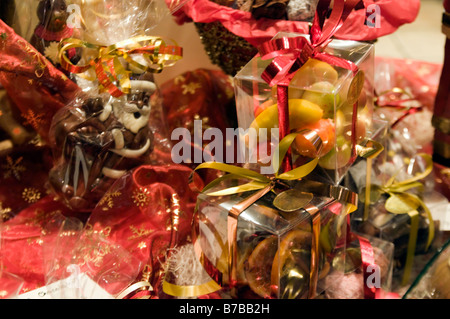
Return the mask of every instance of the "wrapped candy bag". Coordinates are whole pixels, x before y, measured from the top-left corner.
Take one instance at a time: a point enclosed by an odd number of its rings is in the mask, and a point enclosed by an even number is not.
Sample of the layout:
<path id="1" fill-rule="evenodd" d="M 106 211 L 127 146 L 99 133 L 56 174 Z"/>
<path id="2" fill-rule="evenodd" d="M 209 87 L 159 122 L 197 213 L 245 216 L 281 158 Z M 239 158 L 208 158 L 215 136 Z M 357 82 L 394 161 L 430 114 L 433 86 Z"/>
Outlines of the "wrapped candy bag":
<path id="1" fill-rule="evenodd" d="M 392 243 L 373 237 L 356 233 L 352 233 L 345 248 L 338 253 L 332 263 L 340 266 L 331 273 L 326 279 L 328 283 L 328 288 L 325 292 L 324 297 L 330 299 L 385 299 L 391 290 L 393 270 L 393 254 L 394 246 Z M 344 258 L 346 262 L 339 262 L 340 258 Z M 344 265 L 344 269 L 339 267 Z"/>
<path id="2" fill-rule="evenodd" d="M 81 92 L 80 88 L 33 47 L 23 38 L 16 34 L 12 28 L 0 21 L 0 49 L 2 56 L 0 63 L 0 82 L 6 92 L 11 103 L 2 102 L 2 111 L 7 115 L 10 111 L 13 115 L 16 107 L 20 112 L 20 120 L 24 122 L 25 126 L 20 125 L 18 129 L 22 130 L 30 128 L 39 135 L 44 142 L 49 142 L 49 130 L 53 116 L 58 110 L 71 101 Z M 1 128 L 10 133 L 15 133 L 13 128 L 11 132 L 6 125 Z M 8 121 L 9 127 L 13 121 Z M 7 108 L 12 109 L 7 112 Z"/>
<path id="3" fill-rule="evenodd" d="M 4 270 L 9 273 L 22 279 L 22 285 L 19 294 L 39 288 L 44 287 L 46 283 L 46 272 L 44 263 L 43 242 L 43 237 L 46 233 L 50 238 L 56 234 L 53 232 L 46 232 L 46 225 L 52 218 L 62 221 L 66 218 L 77 218 L 77 215 L 72 212 L 64 205 L 60 202 L 54 201 L 52 196 L 45 196 L 38 201 L 30 204 L 12 218 L 3 223 L 2 240 L 2 248 L 1 253 Z"/>
<path id="4" fill-rule="evenodd" d="M 80 38 L 65 39 L 59 43 L 59 57 L 62 68 L 74 74 L 74 79 L 83 90 L 83 94 L 79 96 L 54 116 L 50 132 L 51 144 L 54 151 L 55 166 L 50 172 L 50 183 L 52 188 L 72 209 L 90 212 L 114 181 L 136 166 L 161 161 L 157 156 L 151 156 L 154 147 L 167 152 L 167 129 L 161 106 L 161 98 L 154 80 L 154 74 L 175 63 L 182 55 L 182 49 L 175 45 L 168 45 L 160 37 L 148 35 L 152 28 L 163 15 L 157 1 L 145 1 L 133 2 L 105 0 L 93 3 L 81 3 L 73 1 L 72 5 L 78 6 L 82 25 Z M 70 57 L 70 52 L 74 49 L 81 51 L 79 62 L 75 63 Z"/>
<path id="5" fill-rule="evenodd" d="M 21 288 L 16 297 L 22 299 L 108 299 L 115 298 L 136 279 L 140 263 L 124 249 L 84 227 L 82 220 L 68 210 L 61 203 L 46 197 L 39 202 L 29 207 L 16 217 L 6 222 L 6 229 L 2 253 L 5 263 L 5 269 L 18 278 L 22 278 Z M 8 278 L 1 277 L 0 282 L 2 287 L 12 281 Z M 14 293 L 11 286 L 7 293 Z"/>
<path id="6" fill-rule="evenodd" d="M 19 293 L 24 283 L 22 278 L 8 272 L 4 269 L 3 242 L 3 221 L 4 220 L 0 219 L 0 299 L 4 299 L 15 298 Z"/>
<path id="7" fill-rule="evenodd" d="M 54 236 L 43 235 L 43 259 L 45 270 L 46 286 L 40 289 L 21 296 L 21 298 L 28 298 L 46 289 L 46 297 L 54 299 L 106 299 L 121 298 L 121 293 L 125 291 L 137 278 L 142 263 L 122 247 L 109 241 L 100 234 L 93 232 L 89 227 L 85 228 L 81 220 L 70 218 L 61 219 L 53 218 L 47 222 L 46 231 Z"/>
<path id="8" fill-rule="evenodd" d="M 432 123 L 432 118 L 435 99 L 439 83 L 439 75 L 442 68 L 442 64 L 424 62 L 420 61 L 376 57 L 375 62 L 375 77 L 374 86 L 376 94 L 374 114 L 382 119 L 387 120 L 392 128 L 389 133 L 393 136 L 392 140 L 397 142 L 410 156 L 420 152 L 431 153 L 434 130 Z"/>
<path id="9" fill-rule="evenodd" d="M 429 253 L 439 228 L 434 218 L 442 206 L 437 204 L 433 214 L 427 204 L 433 197 L 433 191 L 427 191 L 422 181 L 426 184 L 432 169 L 432 163 L 430 155 L 421 153 L 412 157 L 407 165 L 397 162 L 387 154 L 385 163 L 375 160 L 371 165 L 377 173 L 372 173 L 369 189 L 366 179 L 360 180 L 359 185 L 360 198 L 362 202 L 361 209 L 352 216 L 352 228 L 356 231 L 391 242 L 395 245 L 394 256 L 395 263 L 394 275 L 401 278 L 398 286 L 405 286 L 410 282 L 412 272 L 419 267 L 414 256 Z M 356 165 L 351 173 L 355 176 L 359 175 L 356 170 L 366 171 L 364 166 Z"/>

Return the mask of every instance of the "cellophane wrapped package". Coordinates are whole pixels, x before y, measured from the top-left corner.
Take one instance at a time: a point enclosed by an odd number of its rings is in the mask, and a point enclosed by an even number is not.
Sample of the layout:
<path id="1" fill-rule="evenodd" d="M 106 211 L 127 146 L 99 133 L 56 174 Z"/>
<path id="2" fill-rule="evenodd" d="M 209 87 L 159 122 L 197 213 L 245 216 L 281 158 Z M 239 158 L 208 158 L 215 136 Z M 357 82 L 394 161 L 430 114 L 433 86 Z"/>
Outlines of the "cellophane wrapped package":
<path id="1" fill-rule="evenodd" d="M 427 190 L 427 186 L 430 182 L 429 177 L 432 167 L 431 157 L 427 154 L 419 153 L 403 163 L 395 162 L 394 158 L 387 154 L 384 164 L 375 160 L 372 166 L 378 172 L 376 176 L 372 175 L 370 181 L 365 180 L 360 187 L 360 198 L 362 203 L 358 212 L 352 216 L 352 227 L 356 231 L 391 242 L 395 245 L 394 256 L 394 280 L 395 287 L 403 286 L 410 284 L 416 272 L 423 266 L 422 262 L 415 256 L 430 253 L 437 247 L 433 244 L 440 235 L 440 228 L 439 220 L 446 211 L 447 199 L 432 190 Z"/>
<path id="2" fill-rule="evenodd" d="M 353 72 L 342 67 L 338 67 L 311 57 L 298 69 L 289 83 L 288 92 L 289 114 L 289 127 L 291 131 L 307 129 L 316 131 L 323 143 L 322 151 L 317 154 L 311 144 L 303 136 L 298 136 L 292 146 L 292 159 L 293 167 L 315 157 L 319 157 L 319 164 L 316 171 L 310 176 L 334 184 L 339 184 L 356 158 L 353 154 L 353 148 L 360 144 L 364 144 L 373 133 L 372 119 L 373 107 L 373 65 L 374 53 L 372 44 L 340 40 L 332 40 L 326 47 L 324 52 L 336 57 L 351 61 L 358 67 L 359 73 L 355 76 Z M 269 85 L 261 76 L 273 59 L 256 56 L 235 76 L 235 90 L 238 121 L 241 130 L 239 136 L 243 151 L 247 157 L 241 160 L 255 168 L 267 165 L 271 152 L 279 141 L 277 99 L 277 87 Z M 301 34 L 281 33 L 274 39 L 291 38 L 301 39 L 309 37 Z M 355 102 L 357 106 L 357 112 L 352 112 Z M 351 133 L 354 125 L 354 134 Z"/>
<path id="3" fill-rule="evenodd" d="M 372 298 L 385 299 L 392 288 L 392 281 L 394 261 L 393 257 L 394 247 L 393 243 L 373 237 L 356 233 L 352 233 L 345 250 L 341 251 L 338 255 L 345 255 L 345 259 L 344 268 L 337 268 L 326 278 L 329 283 L 328 289 L 325 292 L 325 298 L 334 299 L 361 299 Z M 361 241 L 361 236 L 370 245 L 371 257 L 365 256 L 367 249 Z M 369 258 L 373 259 L 367 268 L 364 268 L 365 258 Z M 372 296 L 366 292 L 368 289 L 372 289 Z"/>
<path id="4" fill-rule="evenodd" d="M 134 2 L 104 0 L 95 2 L 71 1 L 66 4 L 78 10 L 71 23 L 78 23 L 77 34 L 63 40 L 58 44 L 58 60 L 62 69 L 68 71 L 75 82 L 82 88 L 82 92 L 54 116 L 50 130 L 50 141 L 54 155 L 55 166 L 50 172 L 49 182 L 53 190 L 71 209 L 88 212 L 92 210 L 114 181 L 133 168 L 143 164 L 160 163 L 167 159 L 155 155 L 164 152 L 170 152 L 170 142 L 168 138 L 168 130 L 162 109 L 162 98 L 153 76 L 182 57 L 182 49 L 151 33 L 152 28 L 165 16 L 167 9 L 160 1 L 146 0 Z"/>
<path id="5" fill-rule="evenodd" d="M 291 183 L 288 190 L 270 192 L 257 200 L 234 219 L 230 215 L 241 203 L 249 198 L 248 194 L 220 196 L 210 196 L 204 193 L 199 195 L 196 223 L 196 235 L 194 246 L 199 251 L 197 255 L 207 273 L 225 291 L 233 298 L 252 299 L 256 298 L 295 299 L 316 298 L 326 292 L 329 284 L 328 277 L 334 270 L 344 267 L 345 259 L 337 254 L 346 248 L 347 212 L 353 197 L 349 191 L 343 188 L 310 181 L 299 181 Z M 222 181 L 209 191 L 219 190 L 231 185 Z"/>

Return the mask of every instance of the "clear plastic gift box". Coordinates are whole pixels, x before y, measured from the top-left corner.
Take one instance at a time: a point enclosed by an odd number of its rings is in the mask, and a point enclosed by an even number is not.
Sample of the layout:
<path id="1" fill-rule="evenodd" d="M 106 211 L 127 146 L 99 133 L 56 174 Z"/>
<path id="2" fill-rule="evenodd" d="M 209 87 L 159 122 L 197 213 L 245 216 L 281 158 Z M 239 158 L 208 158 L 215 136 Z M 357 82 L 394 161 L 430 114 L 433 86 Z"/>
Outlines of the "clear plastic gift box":
<path id="1" fill-rule="evenodd" d="M 374 48 L 373 44 L 344 40 L 333 40 L 324 48 L 325 53 L 353 62 L 361 72 L 355 75 L 351 70 L 331 65 L 325 62 L 311 58 L 297 70 L 289 84 L 288 92 L 289 106 L 289 130 L 311 129 L 316 131 L 322 139 L 323 145 L 322 150 L 316 155 L 310 143 L 301 136 L 297 137 L 291 148 L 293 166 L 315 156 L 320 157 L 319 164 L 313 175 L 322 181 L 327 181 L 337 186 L 356 158 L 352 155 L 353 145 L 364 144 L 372 134 L 374 59 Z M 277 90 L 276 86 L 270 86 L 261 76 L 272 59 L 262 59 L 258 54 L 237 73 L 234 79 L 237 114 L 240 131 L 239 135 L 243 161 L 251 168 L 257 169 L 268 165 L 273 151 L 279 139 L 278 127 Z M 357 103 L 357 117 L 355 121 L 355 134 L 356 138 L 352 139 L 352 121 L 353 107 Z M 291 33 L 280 33 L 274 38 L 289 37 L 310 37 L 306 35 Z M 256 137 L 252 136 L 256 132 Z"/>
<path id="2" fill-rule="evenodd" d="M 197 204 L 198 212 L 196 246 L 201 255 L 199 259 L 210 276 L 235 298 L 252 299 L 256 298 L 297 299 L 315 298 L 325 291 L 329 282 L 325 279 L 334 268 L 343 269 L 345 261 L 342 254 L 345 249 L 347 234 L 347 214 L 352 193 L 346 189 L 312 181 L 303 180 L 294 182 L 288 192 L 298 192 L 302 197 L 310 195 L 310 201 L 301 208 L 285 210 L 279 208 L 285 204 L 277 199 L 279 192 L 275 190 L 268 193 L 251 205 L 238 216 L 234 230 L 230 225 L 229 212 L 249 194 L 237 194 L 217 197 L 204 194 L 199 195 Z M 223 189 L 225 184 L 229 187 L 230 183 L 222 182 L 210 191 Z"/>

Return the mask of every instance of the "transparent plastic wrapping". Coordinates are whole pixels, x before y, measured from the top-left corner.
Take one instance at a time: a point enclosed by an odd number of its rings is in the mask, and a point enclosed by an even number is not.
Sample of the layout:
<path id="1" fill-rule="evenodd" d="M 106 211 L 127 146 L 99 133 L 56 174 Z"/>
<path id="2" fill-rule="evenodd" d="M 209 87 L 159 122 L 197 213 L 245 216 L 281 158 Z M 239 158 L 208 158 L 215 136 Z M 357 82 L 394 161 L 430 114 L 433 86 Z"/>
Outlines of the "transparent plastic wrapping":
<path id="1" fill-rule="evenodd" d="M 410 156 L 420 152 L 427 152 L 431 153 L 431 148 L 434 131 L 432 124 L 432 119 L 435 97 L 437 92 L 442 66 L 442 64 L 432 63 L 421 61 L 376 57 L 375 62 L 375 79 L 374 86 L 378 96 L 374 111 L 377 116 L 388 121 L 393 129 L 390 133 L 393 137 L 404 149 Z"/>
<path id="2" fill-rule="evenodd" d="M 354 233 L 355 236 L 363 236 L 370 244 L 373 251 L 374 264 L 380 268 L 374 272 L 370 271 L 371 275 L 365 278 L 363 267 L 363 258 L 361 252 L 361 247 L 358 240 L 354 240 L 347 244 L 346 248 L 337 254 L 336 260 L 345 256 L 344 268 L 340 268 L 334 269 L 326 279 L 329 283 L 328 288 L 325 292 L 325 298 L 332 299 L 365 299 L 364 286 L 377 288 L 380 293 L 375 297 L 384 299 L 386 293 L 390 293 L 392 286 L 392 282 L 394 261 L 393 257 L 394 249 L 394 244 L 377 238 L 365 235 Z"/>
<path id="3" fill-rule="evenodd" d="M 3 238 L 2 234 L 3 230 L 3 221 L 0 217 L 0 299 L 8 299 L 15 298 L 19 293 L 22 287 L 24 282 L 22 278 L 10 273 L 4 269 L 3 256 Z"/>
<path id="4" fill-rule="evenodd" d="M 405 299 L 450 299 L 450 241 L 447 241 L 436 253 L 429 261 L 422 271 L 412 284 L 403 297 Z"/>
<path id="5" fill-rule="evenodd" d="M 367 183 L 381 185 L 387 182 L 390 177 L 385 174 L 383 174 L 381 170 L 385 167 L 387 161 L 389 150 L 388 148 L 390 135 L 389 121 L 380 119 L 376 116 L 372 117 L 373 132 L 369 140 L 378 143 L 382 150 L 379 151 L 374 158 L 358 158 L 349 170 L 344 180 L 344 185 L 359 194 L 359 200 L 362 205 L 358 205 L 358 210 L 363 210 L 364 206 L 363 202 L 367 195 L 363 189 L 367 186 Z M 351 215 L 355 216 L 356 214 Z"/>
<path id="6" fill-rule="evenodd" d="M 60 44 L 59 62 L 71 73 L 71 77 L 83 91 L 79 96 L 55 114 L 50 131 L 50 142 L 53 149 L 55 166 L 50 173 L 50 183 L 53 190 L 73 210 L 90 212 L 105 193 L 112 183 L 130 170 L 140 165 L 167 161 L 167 157 L 157 155 L 170 152 L 167 124 L 162 109 L 162 100 L 159 89 L 154 80 L 154 74 L 162 71 L 164 67 L 172 65 L 182 56 L 181 48 L 165 43 L 163 39 L 151 34 L 151 29 L 170 13 L 164 2 L 155 0 L 127 1 L 104 0 L 91 2 L 77 1 L 67 2 L 68 8 L 78 8 L 73 18 L 80 24 L 71 38 Z M 73 53 L 79 56 L 75 61 L 69 56 Z"/>
<path id="7" fill-rule="evenodd" d="M 323 142 L 322 153 L 316 154 L 309 143 L 299 135 L 292 146 L 292 161 L 294 165 L 314 156 L 320 157 L 318 168 L 312 175 L 334 184 L 338 185 L 355 159 L 352 156 L 352 123 L 353 105 L 347 102 L 351 94 L 350 85 L 354 78 L 350 70 L 332 66 L 325 62 L 310 58 L 295 74 L 289 85 L 288 93 L 289 103 L 289 130 L 302 129 L 316 130 Z M 249 156 L 246 162 L 256 169 L 267 159 L 259 155 L 260 149 L 273 148 L 278 141 L 278 130 L 272 130 L 278 127 L 278 120 L 276 87 L 270 87 L 260 76 L 272 60 L 263 60 L 257 55 L 235 77 L 235 86 L 236 104 L 239 127 L 243 129 L 240 134 L 241 144 Z M 364 77 L 358 80 L 361 88 L 360 95 L 350 98 L 357 100 L 358 108 L 356 126 L 356 144 L 362 144 L 372 135 L 373 91 L 373 45 L 351 41 L 333 40 L 326 47 L 325 52 L 353 62 L 364 72 Z M 280 33 L 275 38 L 284 37 L 305 36 L 300 34 Z M 249 133 L 256 129 L 257 139 L 249 138 Z M 262 133 L 261 129 L 268 129 L 267 137 Z"/>
<path id="8" fill-rule="evenodd" d="M 381 190 L 389 186 L 388 182 L 393 176 L 397 182 L 405 181 L 426 171 L 428 164 L 426 159 L 419 154 L 404 162 L 405 157 L 401 157 L 397 161 L 388 147 L 386 156 L 381 163 L 375 159 L 372 165 L 375 171 L 370 180 L 371 186 L 367 205 L 365 196 L 366 180 L 359 185 L 361 205 L 359 210 L 352 217 L 352 227 L 355 231 L 385 240 L 395 245 L 394 256 L 395 263 L 394 274 L 399 274 L 404 268 L 407 260 L 409 245 L 409 240 L 413 228 L 411 215 L 407 213 L 394 213 L 398 207 L 391 204 L 393 194 Z M 428 240 L 437 238 L 440 231 L 439 224 L 436 220 L 435 216 L 439 217 L 442 209 L 449 201 L 442 202 L 442 197 L 432 206 L 428 204 L 436 200 L 436 193 L 428 188 L 426 178 L 423 185 L 418 185 L 404 191 L 405 194 L 410 194 L 422 200 L 423 205 L 411 204 L 410 212 L 416 209 L 418 214 L 417 235 L 415 242 L 415 248 L 412 254 L 421 255 L 428 253 L 434 249 Z M 421 267 L 416 257 L 414 268 Z M 409 196 L 401 194 L 397 196 Z"/>
<path id="9" fill-rule="evenodd" d="M 270 192 L 240 214 L 237 220 L 235 243 L 236 262 L 234 267 L 228 268 L 230 231 L 227 222 L 229 211 L 246 196 L 238 195 L 216 197 L 200 194 L 198 198 L 198 236 L 196 244 L 201 248 L 203 264 L 209 275 L 220 284 L 234 298 L 252 299 L 257 298 L 294 299 L 315 298 L 327 290 L 327 277 L 333 269 L 344 266 L 345 258 L 333 260 L 339 250 L 345 250 L 346 232 L 346 204 L 332 199 L 321 183 L 303 181 L 295 182 L 291 191 L 311 192 L 311 200 L 304 208 L 288 212 L 277 209 L 274 205 L 275 194 Z M 314 238 L 318 236 L 318 255 L 315 255 Z M 319 215 L 320 233 L 314 228 Z M 317 264 L 317 274 L 313 269 L 311 261 Z M 216 187 L 221 190 L 227 183 L 223 182 Z M 233 272 L 235 278 L 230 277 L 229 269 Z"/>
<path id="10" fill-rule="evenodd" d="M 92 210 L 114 181 L 132 168 L 150 161 L 149 155 L 153 148 L 153 136 L 149 124 L 151 104 L 150 96 L 156 89 L 153 82 L 144 81 L 149 90 L 138 90 L 134 93 L 118 99 L 111 97 L 105 101 L 101 98 L 92 98 L 85 100 L 80 100 L 81 105 L 67 106 L 55 115 L 50 132 L 53 139 L 53 146 L 55 165 L 49 173 L 49 182 L 54 191 L 74 210 L 87 211 Z"/>
<path id="11" fill-rule="evenodd" d="M 56 299 L 113 299 L 135 281 L 141 267 L 141 262 L 126 250 L 118 245 L 111 242 L 106 238 L 94 232 L 88 227 L 84 227 L 80 220 L 72 218 L 63 218 L 57 216 L 48 221 L 46 229 L 52 236 L 43 236 L 43 259 L 45 267 L 46 288 L 49 298 Z"/>

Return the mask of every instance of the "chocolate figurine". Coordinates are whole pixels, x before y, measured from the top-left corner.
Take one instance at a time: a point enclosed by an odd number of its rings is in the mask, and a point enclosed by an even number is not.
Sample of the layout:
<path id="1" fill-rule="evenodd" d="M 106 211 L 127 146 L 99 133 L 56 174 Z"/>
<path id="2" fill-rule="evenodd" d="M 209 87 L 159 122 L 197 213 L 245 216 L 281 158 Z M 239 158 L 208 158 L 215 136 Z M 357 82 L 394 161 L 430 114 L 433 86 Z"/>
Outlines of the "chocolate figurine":
<path id="1" fill-rule="evenodd" d="M 67 10 L 67 6 L 65 0 L 41 0 L 37 8 L 37 12 L 39 23 L 35 30 L 30 42 L 35 48 L 55 65 L 60 68 L 60 64 L 58 54 L 58 44 L 63 39 L 73 37 L 75 36 L 76 30 L 67 26 L 67 20 L 70 14 Z M 79 51 L 76 49 L 72 49 L 68 51 L 68 56 L 72 63 L 76 64 L 80 59 Z"/>
<path id="2" fill-rule="evenodd" d="M 68 204 L 71 208 L 80 211 L 90 211 L 105 193 L 114 181 L 131 169 L 148 161 L 153 147 L 153 136 L 149 126 L 149 121 L 151 106 L 150 99 L 156 88 L 151 76 L 145 74 L 131 81 L 131 89 L 130 93 L 119 98 L 109 97 L 105 104 L 102 98 L 89 98 L 79 107 L 69 110 L 65 109 L 55 116 L 51 129 L 53 133 L 55 156 L 59 157 L 59 163 L 50 171 L 50 182 L 52 187 Z"/>

